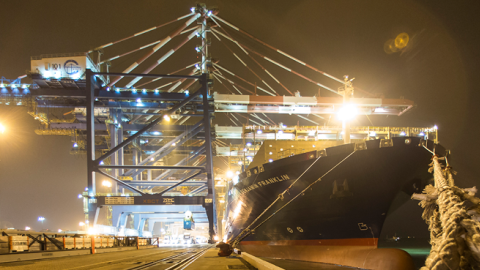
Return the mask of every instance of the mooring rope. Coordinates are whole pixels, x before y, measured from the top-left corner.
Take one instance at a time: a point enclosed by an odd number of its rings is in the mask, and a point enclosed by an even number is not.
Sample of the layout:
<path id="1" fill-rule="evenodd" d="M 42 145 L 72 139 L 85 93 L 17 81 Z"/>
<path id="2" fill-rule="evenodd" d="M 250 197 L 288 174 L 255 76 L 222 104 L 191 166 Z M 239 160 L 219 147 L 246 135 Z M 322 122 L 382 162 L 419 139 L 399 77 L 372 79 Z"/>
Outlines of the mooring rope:
<path id="1" fill-rule="evenodd" d="M 310 169 L 321 157 L 321 156 L 316 159 L 294 182 L 277 197 L 275 201 L 270 204 L 248 227 L 243 230 L 238 235 L 232 242 L 232 247 L 234 247 L 246 237 L 252 233 L 258 228 L 280 211 L 293 201 L 303 194 L 310 188 L 319 181 L 336 168 L 356 152 L 355 150 L 352 152 L 342 160 L 325 173 L 319 178 L 313 182 L 286 203 L 276 211 L 273 213 L 254 228 L 254 229 L 250 230 L 250 227 L 254 224 L 279 200 L 283 200 L 284 194 L 289 191 L 290 188 Z"/>
<path id="2" fill-rule="evenodd" d="M 425 265 L 421 270 L 454 270 L 480 269 L 480 199 L 475 197 L 476 188 L 460 189 L 454 185 L 453 175 L 455 172 L 448 165 L 444 170 L 439 162 L 440 158 L 434 154 L 432 163 L 429 171 L 434 173 L 435 186 L 427 185 L 422 194 L 413 194 L 411 199 L 417 199 L 422 201 L 418 204 L 424 208 L 422 217 L 428 225 L 431 241 L 431 250 L 429 255 L 426 260 Z"/>

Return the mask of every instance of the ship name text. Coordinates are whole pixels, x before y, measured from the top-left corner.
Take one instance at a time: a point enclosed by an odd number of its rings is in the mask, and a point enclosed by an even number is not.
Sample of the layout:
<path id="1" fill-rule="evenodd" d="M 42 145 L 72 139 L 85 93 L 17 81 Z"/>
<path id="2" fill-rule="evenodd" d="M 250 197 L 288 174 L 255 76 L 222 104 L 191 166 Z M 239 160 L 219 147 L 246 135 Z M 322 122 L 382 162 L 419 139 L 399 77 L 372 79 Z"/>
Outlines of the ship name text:
<path id="1" fill-rule="evenodd" d="M 261 187 L 274 183 L 281 182 L 286 180 L 290 180 L 290 177 L 286 174 L 279 176 L 270 178 L 253 184 L 241 190 L 240 189 L 240 194 L 244 194 L 248 192 L 257 188 Z"/>

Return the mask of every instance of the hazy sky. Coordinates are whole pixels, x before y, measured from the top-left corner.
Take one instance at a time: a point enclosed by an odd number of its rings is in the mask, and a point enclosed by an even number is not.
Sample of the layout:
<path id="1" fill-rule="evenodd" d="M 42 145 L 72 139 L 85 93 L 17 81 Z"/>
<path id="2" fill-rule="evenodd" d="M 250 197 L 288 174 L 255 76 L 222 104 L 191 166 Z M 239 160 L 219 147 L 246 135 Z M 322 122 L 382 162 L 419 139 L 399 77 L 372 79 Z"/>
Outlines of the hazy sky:
<path id="1" fill-rule="evenodd" d="M 477 12 L 480 7 L 477 1 L 303 1 L 204 1 L 210 6 L 218 6 L 221 16 L 250 33 L 321 70 L 341 78 L 345 73 L 355 77 L 354 85 L 375 93 L 381 93 L 390 98 L 404 97 L 414 101 L 418 107 L 402 117 L 373 117 L 374 125 L 407 126 L 439 126 L 440 142 L 447 148 L 452 150 L 452 163 L 459 172 L 457 180 L 461 187 L 476 185 L 480 169 L 476 152 L 480 150 L 476 137 L 480 132 L 478 123 L 480 90 L 476 78 L 479 71 L 479 31 L 480 23 Z M 196 1 L 12 1 L 2 0 L 1 4 L 3 13 L 0 17 L 0 76 L 15 78 L 30 68 L 30 57 L 42 54 L 86 51 L 97 46 L 116 40 L 186 14 Z M 0 137 L 0 226 L 41 228 L 36 219 L 41 215 L 46 217 L 45 227 L 52 229 L 78 229 L 77 223 L 83 218 L 81 201 L 75 197 L 86 187 L 86 167 L 84 157 L 69 155 L 72 144 L 69 137 L 38 136 L 33 131 L 40 126 L 26 112 L 25 108 L 0 105 L 0 121 L 8 127 L 8 132 Z M 409 33 L 411 40 L 406 52 L 387 55 L 383 49 L 384 42 L 402 32 Z M 317 89 L 302 83 L 291 88 L 301 91 L 304 96 L 317 94 Z M 392 217 L 407 221 L 408 211 L 401 211 Z M 128 61 L 119 61 L 114 68 L 128 66 Z M 313 74 L 316 80 L 326 80 L 318 74 Z M 360 119 L 358 124 L 368 124 L 367 119 Z M 216 120 L 220 123 L 226 119 L 219 115 Z M 416 211 L 415 218 L 418 222 L 420 211 Z M 138 56 L 126 59 L 131 62 Z M 406 227 L 403 233 L 411 233 Z"/>

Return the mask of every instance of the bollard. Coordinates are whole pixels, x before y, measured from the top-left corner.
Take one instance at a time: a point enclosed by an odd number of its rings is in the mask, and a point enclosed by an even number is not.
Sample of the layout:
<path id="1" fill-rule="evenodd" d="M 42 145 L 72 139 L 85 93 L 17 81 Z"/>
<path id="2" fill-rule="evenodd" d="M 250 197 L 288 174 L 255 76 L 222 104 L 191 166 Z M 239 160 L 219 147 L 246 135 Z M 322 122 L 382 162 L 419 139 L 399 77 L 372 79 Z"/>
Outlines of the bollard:
<path id="1" fill-rule="evenodd" d="M 136 238 L 137 250 L 139 249 L 139 237 L 137 236 Z"/>
<path id="2" fill-rule="evenodd" d="M 91 254 L 95 254 L 95 238 L 93 237 L 91 237 Z"/>

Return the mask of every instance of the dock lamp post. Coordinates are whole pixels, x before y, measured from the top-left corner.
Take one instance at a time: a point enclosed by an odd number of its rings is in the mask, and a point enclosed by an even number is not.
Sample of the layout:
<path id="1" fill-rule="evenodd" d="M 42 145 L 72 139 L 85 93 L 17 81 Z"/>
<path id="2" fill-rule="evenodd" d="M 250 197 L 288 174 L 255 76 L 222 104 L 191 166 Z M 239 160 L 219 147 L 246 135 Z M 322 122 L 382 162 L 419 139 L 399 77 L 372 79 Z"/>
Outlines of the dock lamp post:
<path id="1" fill-rule="evenodd" d="M 81 227 L 85 227 L 83 228 L 86 232 L 87 231 L 86 224 L 83 222 L 79 222 L 79 226 Z"/>
<path id="2" fill-rule="evenodd" d="M 38 217 L 38 222 L 39 220 L 42 224 L 42 228 L 43 227 L 43 223 L 45 219 L 43 216 L 39 216 L 41 217 Z"/>

